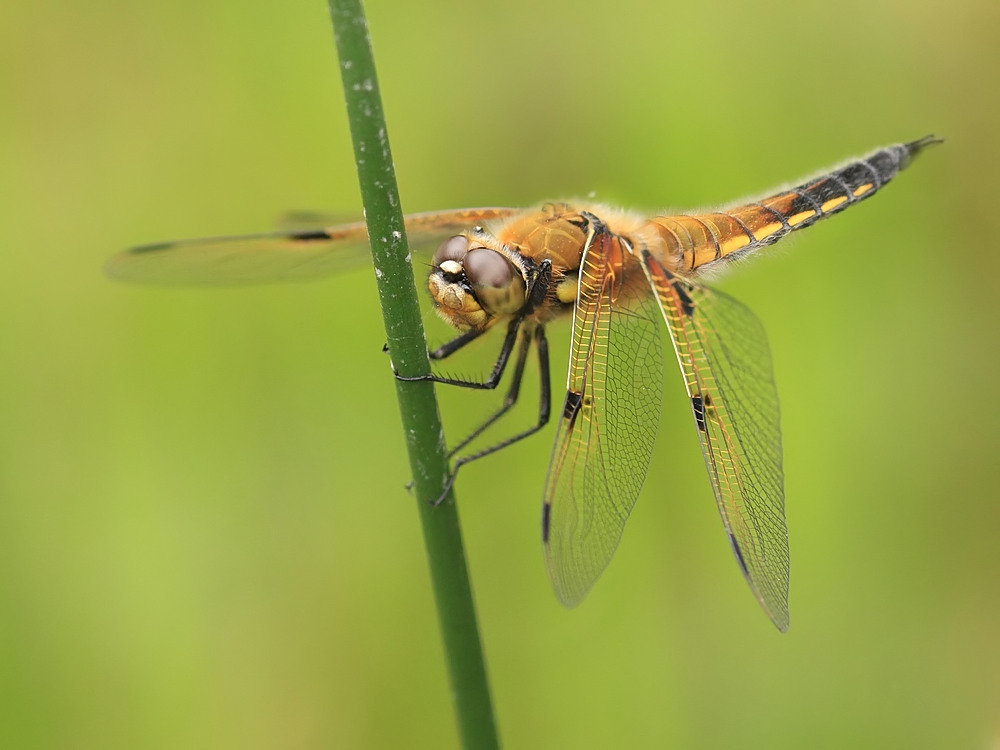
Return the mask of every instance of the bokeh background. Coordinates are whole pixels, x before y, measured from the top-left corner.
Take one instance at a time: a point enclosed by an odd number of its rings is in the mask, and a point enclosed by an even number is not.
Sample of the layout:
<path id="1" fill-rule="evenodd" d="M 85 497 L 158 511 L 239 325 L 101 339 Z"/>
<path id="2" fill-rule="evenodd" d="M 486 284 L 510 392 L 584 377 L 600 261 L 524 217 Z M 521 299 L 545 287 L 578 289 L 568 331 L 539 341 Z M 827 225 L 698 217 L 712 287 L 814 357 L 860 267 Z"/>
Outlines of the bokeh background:
<path id="1" fill-rule="evenodd" d="M 998 421 L 1000 6 L 990 0 L 847 0 L 837 3 L 472 2 L 369 2 L 368 9 L 404 206 L 409 211 L 587 196 L 640 209 L 701 207 L 751 195 L 882 145 L 936 133 L 948 138 L 871 202 L 807 231 L 717 284 L 756 310 L 769 333 L 782 406 L 792 567 L 791 631 L 778 634 L 747 591 L 722 534 L 678 374 L 669 365 L 662 425 L 651 472 L 616 559 L 585 603 L 566 612 L 549 590 L 539 536 L 540 497 L 553 430 L 462 471 L 457 488 L 500 730 L 507 747 L 990 748 L 1000 747 L 1000 431 Z M 126 246 L 176 237 L 267 231 L 284 209 L 327 209 L 357 217 L 360 205 L 326 5 L 321 1 L 247 4 L 221 0 L 156 3 L 39 1 L 7 4 L 0 30 L 0 746 L 33 748 L 443 748 L 457 741 L 408 470 L 372 275 L 365 267 L 315 284 L 206 291 L 128 287 L 102 277 L 104 259 Z M 496 403 L 486 394 L 440 393 L 449 437 L 456 438 Z M 472 356 L 472 370 L 493 356 L 490 344 Z M 516 421 L 532 419 L 531 387 Z M 568 339 L 563 325 L 553 344 L 560 360 Z"/>

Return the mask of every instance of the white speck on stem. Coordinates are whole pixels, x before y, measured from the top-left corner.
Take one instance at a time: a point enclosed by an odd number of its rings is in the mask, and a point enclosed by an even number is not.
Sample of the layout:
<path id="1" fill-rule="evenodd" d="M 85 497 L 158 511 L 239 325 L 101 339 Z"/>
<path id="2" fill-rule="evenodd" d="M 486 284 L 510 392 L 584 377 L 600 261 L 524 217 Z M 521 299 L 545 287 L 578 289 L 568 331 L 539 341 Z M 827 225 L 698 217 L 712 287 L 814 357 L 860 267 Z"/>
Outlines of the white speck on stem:
<path id="1" fill-rule="evenodd" d="M 398 240 L 402 239 L 402 234 L 401 232 L 397 230 L 393 230 L 392 235 L 393 239 Z"/>

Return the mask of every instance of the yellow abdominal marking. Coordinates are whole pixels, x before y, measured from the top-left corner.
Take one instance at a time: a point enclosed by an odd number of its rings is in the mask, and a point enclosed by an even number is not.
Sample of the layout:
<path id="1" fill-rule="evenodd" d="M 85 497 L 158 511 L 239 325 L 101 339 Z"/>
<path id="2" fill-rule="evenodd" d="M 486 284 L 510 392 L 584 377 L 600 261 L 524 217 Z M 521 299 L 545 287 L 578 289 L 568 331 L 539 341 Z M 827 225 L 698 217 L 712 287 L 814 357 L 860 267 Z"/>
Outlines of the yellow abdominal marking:
<path id="1" fill-rule="evenodd" d="M 721 251 L 724 256 L 737 250 L 750 244 L 750 238 L 745 235 L 737 235 L 721 243 Z"/>
<path id="2" fill-rule="evenodd" d="M 756 239 L 759 241 L 773 234 L 782 228 L 782 224 L 777 222 L 773 222 L 762 227 L 754 232 Z"/>
<path id="3" fill-rule="evenodd" d="M 827 201 L 821 205 L 821 210 L 825 212 L 830 211 L 848 200 L 847 196 L 839 196 L 841 197 L 834 198 Z"/>
<path id="4" fill-rule="evenodd" d="M 860 186 L 853 191 L 853 195 L 856 197 L 861 195 L 871 190 L 873 186 L 870 182 Z"/>
<path id="5" fill-rule="evenodd" d="M 808 210 L 794 215 L 788 218 L 787 221 L 790 226 L 794 226 L 816 214 L 816 210 Z"/>

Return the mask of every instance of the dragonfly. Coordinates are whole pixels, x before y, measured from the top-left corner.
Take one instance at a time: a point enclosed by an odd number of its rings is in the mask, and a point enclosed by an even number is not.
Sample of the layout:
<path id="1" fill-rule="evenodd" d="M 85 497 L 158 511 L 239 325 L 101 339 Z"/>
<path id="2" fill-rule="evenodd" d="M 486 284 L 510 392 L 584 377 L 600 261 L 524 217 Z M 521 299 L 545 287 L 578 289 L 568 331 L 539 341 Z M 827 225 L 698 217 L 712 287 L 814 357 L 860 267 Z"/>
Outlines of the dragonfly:
<path id="1" fill-rule="evenodd" d="M 436 244 L 427 284 L 436 312 L 456 330 L 456 337 L 429 353 L 431 360 L 442 361 L 494 329 L 504 331 L 499 354 L 488 376 L 479 381 L 429 375 L 418 378 L 467 388 L 497 389 L 512 360 L 513 371 L 502 406 L 468 437 L 453 447 L 449 489 L 460 467 L 538 432 L 550 421 L 552 397 L 547 326 L 559 318 L 572 318 L 567 380 L 543 493 L 541 528 L 548 570 L 557 597 L 568 607 L 580 602 L 609 564 L 649 471 L 659 420 L 665 367 L 660 322 L 664 323 L 683 378 L 696 431 L 728 542 L 741 572 L 759 604 L 780 632 L 788 628 L 789 549 L 786 523 L 779 409 L 768 344 L 761 323 L 745 305 L 705 284 L 706 278 L 797 231 L 870 198 L 939 138 L 930 135 L 915 141 L 887 146 L 760 198 L 720 210 L 653 216 L 591 203 L 549 203 L 533 208 L 472 208 L 407 215 L 404 223 L 412 246 Z M 178 241 L 137 247 L 113 257 L 106 268 L 111 277 L 134 282 L 178 284 L 228 284 L 316 278 L 353 265 L 354 249 L 367 247 L 367 228 L 360 222 L 315 229 Z M 490 428 L 516 403 L 531 351 L 537 356 L 541 385 L 537 420 L 485 449 L 457 455 Z"/>

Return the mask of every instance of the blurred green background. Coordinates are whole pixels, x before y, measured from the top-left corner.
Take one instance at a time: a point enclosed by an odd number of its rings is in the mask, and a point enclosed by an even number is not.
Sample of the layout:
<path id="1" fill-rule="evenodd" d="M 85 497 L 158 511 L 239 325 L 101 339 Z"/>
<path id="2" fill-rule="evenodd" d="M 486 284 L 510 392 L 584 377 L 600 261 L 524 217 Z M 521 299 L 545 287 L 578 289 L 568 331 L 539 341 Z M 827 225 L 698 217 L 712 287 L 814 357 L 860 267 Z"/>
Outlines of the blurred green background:
<path id="1" fill-rule="evenodd" d="M 832 4 L 582 2 L 426 3 L 370 2 L 368 10 L 404 206 L 407 211 L 585 196 L 640 209 L 712 206 L 760 192 L 879 146 L 934 133 L 948 138 L 871 202 L 799 235 L 717 284 L 755 309 L 769 333 L 783 409 L 787 503 L 792 552 L 791 631 L 780 636 L 749 595 L 722 534 L 678 373 L 669 365 L 662 425 L 650 475 L 616 559 L 583 606 L 568 612 L 556 602 L 545 573 L 539 536 L 540 499 L 553 430 L 462 471 L 457 487 L 501 734 L 507 747 L 990 748 L 1000 744 L 1000 473 L 997 382 L 1000 9 L 993 0 L 853 0 Z M 457 742 L 414 501 L 403 488 L 409 477 L 372 275 L 366 268 L 313 284 L 205 291 L 135 288 L 106 281 L 100 268 L 110 253 L 138 243 L 188 236 L 266 231 L 285 208 L 329 209 L 357 217 L 360 207 L 327 9 L 322 1 L 249 4 L 220 0 L 158 4 L 45 0 L 4 7 L 0 52 L 0 746 L 36 748 L 442 748 Z M 451 439 L 497 403 L 486 394 L 440 393 Z M 558 362 L 567 340 L 565 324 L 554 335 Z M 531 420 L 531 390 L 516 420 Z"/>

